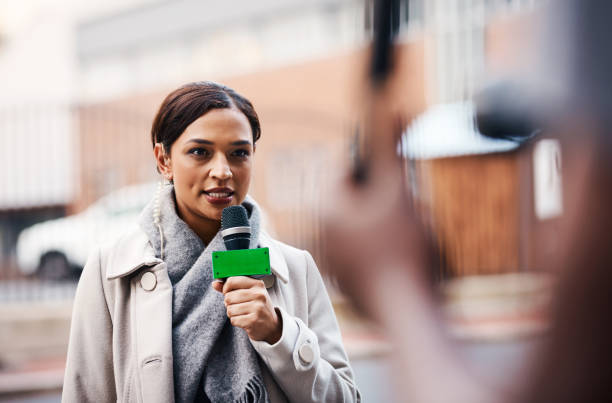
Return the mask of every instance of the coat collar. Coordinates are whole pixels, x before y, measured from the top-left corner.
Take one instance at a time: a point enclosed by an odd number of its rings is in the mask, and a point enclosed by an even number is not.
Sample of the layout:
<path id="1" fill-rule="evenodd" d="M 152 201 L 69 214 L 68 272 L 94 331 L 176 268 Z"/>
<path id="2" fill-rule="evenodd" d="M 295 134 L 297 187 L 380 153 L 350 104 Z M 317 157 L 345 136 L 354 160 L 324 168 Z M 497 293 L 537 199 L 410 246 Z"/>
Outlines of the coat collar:
<path id="1" fill-rule="evenodd" d="M 138 271 L 143 268 L 157 265 L 164 262 L 160 259 L 155 257 L 153 248 L 146 234 L 138 226 L 120 238 L 110 250 L 106 276 L 108 280 L 124 277 Z M 270 251 L 270 263 L 272 273 L 282 281 L 287 284 L 289 278 L 287 265 L 282 253 L 274 240 L 265 232 L 261 230 L 259 242 L 261 247 L 268 247 Z"/>
<path id="2" fill-rule="evenodd" d="M 139 227 L 135 227 L 129 231 L 119 239 L 108 249 L 110 250 L 106 274 L 108 280 L 123 277 L 133 273 L 144 267 L 150 267 L 162 263 L 161 259 L 155 257 L 154 251 L 145 233 Z"/>

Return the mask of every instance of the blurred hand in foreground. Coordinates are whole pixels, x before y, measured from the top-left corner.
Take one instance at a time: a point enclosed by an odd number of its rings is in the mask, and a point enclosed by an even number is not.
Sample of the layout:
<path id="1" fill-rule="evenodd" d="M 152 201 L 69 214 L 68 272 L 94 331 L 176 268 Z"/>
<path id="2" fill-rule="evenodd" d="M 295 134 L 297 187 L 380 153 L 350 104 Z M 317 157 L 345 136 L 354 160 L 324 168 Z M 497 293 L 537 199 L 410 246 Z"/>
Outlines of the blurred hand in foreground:
<path id="1" fill-rule="evenodd" d="M 363 147 L 357 150 L 352 169 L 333 186 L 334 199 L 325 212 L 324 243 L 330 270 L 344 292 L 360 310 L 379 323 L 394 347 L 394 361 L 397 387 L 396 394 L 407 401 L 448 402 L 479 402 L 500 401 L 500 396 L 469 373 L 444 331 L 439 309 L 427 277 L 433 261 L 433 247 L 414 201 L 407 190 L 407 180 L 401 159 L 398 155 L 398 141 L 405 126 L 400 114 L 393 110 L 391 95 L 384 87 L 378 87 L 365 97 L 368 101 L 365 113 Z"/>

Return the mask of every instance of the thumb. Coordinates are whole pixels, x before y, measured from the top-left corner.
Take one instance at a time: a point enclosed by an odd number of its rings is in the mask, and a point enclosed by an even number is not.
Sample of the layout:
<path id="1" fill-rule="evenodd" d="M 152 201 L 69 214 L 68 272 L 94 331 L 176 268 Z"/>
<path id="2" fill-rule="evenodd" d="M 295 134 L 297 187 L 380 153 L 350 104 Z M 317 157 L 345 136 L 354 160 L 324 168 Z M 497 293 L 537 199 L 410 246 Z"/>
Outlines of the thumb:
<path id="1" fill-rule="evenodd" d="M 212 288 L 221 293 L 222 293 L 224 282 L 225 281 L 217 279 L 212 281 Z"/>

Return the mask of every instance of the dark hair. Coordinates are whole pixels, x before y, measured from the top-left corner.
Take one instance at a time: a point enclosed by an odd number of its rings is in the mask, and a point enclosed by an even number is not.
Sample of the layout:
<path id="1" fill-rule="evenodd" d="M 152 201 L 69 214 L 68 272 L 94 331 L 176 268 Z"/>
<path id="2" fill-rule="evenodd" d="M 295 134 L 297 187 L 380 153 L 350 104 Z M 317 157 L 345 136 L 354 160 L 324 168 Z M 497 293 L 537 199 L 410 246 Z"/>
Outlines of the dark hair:
<path id="1" fill-rule="evenodd" d="M 235 107 L 247 117 L 252 131 L 253 144 L 261 137 L 261 130 L 258 116 L 251 102 L 230 88 L 213 82 L 204 81 L 186 84 L 171 92 L 163 101 L 153 121 L 151 132 L 151 137 L 153 148 L 157 142 L 163 145 L 165 152 L 169 152 L 171 146 L 190 124 L 212 109 L 230 108 Z"/>

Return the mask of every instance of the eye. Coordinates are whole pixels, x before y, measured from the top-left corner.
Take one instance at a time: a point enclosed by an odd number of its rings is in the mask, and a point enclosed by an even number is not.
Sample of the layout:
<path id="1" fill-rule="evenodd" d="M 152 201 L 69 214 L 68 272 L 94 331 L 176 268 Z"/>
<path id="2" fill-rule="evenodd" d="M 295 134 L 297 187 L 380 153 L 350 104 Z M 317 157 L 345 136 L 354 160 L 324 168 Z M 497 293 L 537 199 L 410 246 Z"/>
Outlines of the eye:
<path id="1" fill-rule="evenodd" d="M 250 156 L 250 151 L 247 149 L 240 149 L 233 151 L 231 155 L 238 158 L 243 159 L 248 158 L 246 157 Z"/>
<path id="2" fill-rule="evenodd" d="M 205 157 L 209 156 L 210 152 L 204 148 L 200 147 L 196 147 L 191 149 L 187 152 L 190 154 L 199 157 Z"/>

